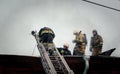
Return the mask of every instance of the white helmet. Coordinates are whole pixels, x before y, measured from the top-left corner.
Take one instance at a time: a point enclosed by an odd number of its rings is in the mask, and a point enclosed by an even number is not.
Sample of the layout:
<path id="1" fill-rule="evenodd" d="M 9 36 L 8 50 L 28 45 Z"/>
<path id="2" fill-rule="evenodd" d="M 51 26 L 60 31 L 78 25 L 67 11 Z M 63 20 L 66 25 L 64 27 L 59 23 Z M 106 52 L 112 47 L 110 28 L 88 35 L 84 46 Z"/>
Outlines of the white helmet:
<path id="1" fill-rule="evenodd" d="M 67 43 L 66 43 L 62 46 L 69 48 L 69 44 Z"/>

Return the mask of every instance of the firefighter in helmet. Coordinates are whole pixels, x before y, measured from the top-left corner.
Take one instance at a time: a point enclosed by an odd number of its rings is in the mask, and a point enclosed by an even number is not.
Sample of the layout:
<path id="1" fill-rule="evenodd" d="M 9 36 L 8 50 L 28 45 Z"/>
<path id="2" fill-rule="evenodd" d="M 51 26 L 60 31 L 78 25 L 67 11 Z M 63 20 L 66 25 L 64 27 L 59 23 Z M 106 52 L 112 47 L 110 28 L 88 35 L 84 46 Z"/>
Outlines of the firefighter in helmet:
<path id="1" fill-rule="evenodd" d="M 49 51 L 49 54 L 52 55 L 53 53 L 54 47 L 53 42 L 53 38 L 54 40 L 55 35 L 52 29 L 48 27 L 44 27 L 40 29 L 39 34 L 40 42 L 43 44 L 47 51 Z"/>
<path id="2" fill-rule="evenodd" d="M 69 44 L 67 43 L 66 42 L 63 46 L 63 48 L 58 48 L 59 51 L 61 55 L 71 55 L 71 53 L 69 49 Z"/>
<path id="3" fill-rule="evenodd" d="M 98 36 L 97 30 L 93 30 L 92 34 L 93 32 L 93 37 L 91 37 L 90 47 L 90 51 L 91 51 L 93 56 L 97 55 L 101 53 L 103 44 L 103 40 L 101 36 L 99 34 Z"/>
<path id="4" fill-rule="evenodd" d="M 86 34 L 83 34 L 81 33 L 82 31 L 78 32 L 74 32 L 75 37 L 76 37 L 74 41 L 73 39 L 73 43 L 75 43 L 74 52 L 73 50 L 73 55 L 84 55 L 85 53 L 85 51 L 87 43 Z"/>

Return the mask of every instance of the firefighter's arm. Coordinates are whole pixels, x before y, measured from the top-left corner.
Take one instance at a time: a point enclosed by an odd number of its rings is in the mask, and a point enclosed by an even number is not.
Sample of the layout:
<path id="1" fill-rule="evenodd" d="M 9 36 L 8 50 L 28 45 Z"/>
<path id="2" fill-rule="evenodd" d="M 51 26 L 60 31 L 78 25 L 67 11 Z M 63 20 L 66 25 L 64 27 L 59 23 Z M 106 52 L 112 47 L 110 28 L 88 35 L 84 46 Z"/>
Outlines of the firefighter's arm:
<path id="1" fill-rule="evenodd" d="M 83 40 L 85 44 L 86 46 L 88 42 L 87 41 L 86 34 L 83 34 Z"/>
<path id="2" fill-rule="evenodd" d="M 100 35 L 100 44 L 102 47 L 103 43 L 103 39 Z"/>

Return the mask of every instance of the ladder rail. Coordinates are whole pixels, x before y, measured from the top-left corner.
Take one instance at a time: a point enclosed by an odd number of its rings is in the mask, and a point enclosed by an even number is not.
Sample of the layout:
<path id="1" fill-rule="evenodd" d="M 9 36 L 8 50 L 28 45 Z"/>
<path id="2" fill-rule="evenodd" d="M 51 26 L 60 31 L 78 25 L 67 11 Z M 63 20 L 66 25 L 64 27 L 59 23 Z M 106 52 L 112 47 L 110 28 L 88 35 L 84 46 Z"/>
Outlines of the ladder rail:
<path id="1" fill-rule="evenodd" d="M 39 42 L 39 38 L 37 34 L 36 33 L 35 31 L 34 33 L 31 34 L 35 37 L 35 38 L 37 42 L 38 45 L 37 45 L 39 52 L 41 56 L 41 61 L 44 69 L 46 73 L 47 74 L 57 74 L 58 70 L 57 72 L 55 65 L 53 65 L 53 63 L 49 55 L 48 54 L 48 53 L 45 48 L 43 44 Z M 61 55 L 55 46 L 54 42 L 53 44 L 54 48 L 53 46 L 54 52 L 54 56 L 53 56 L 56 60 L 59 65 L 57 68 L 59 68 L 59 66 L 62 70 L 62 74 L 74 74 L 74 73 L 70 68 L 65 60 L 63 56 L 61 56 Z"/>
<path id="2" fill-rule="evenodd" d="M 38 35 L 34 34 L 33 36 L 34 36 L 36 40 L 38 45 L 38 49 L 41 56 L 42 61 L 41 59 L 42 63 L 42 64 L 46 73 L 47 74 L 57 74 L 53 65 L 44 47 L 39 41 L 39 39 Z M 48 65 L 45 65 L 46 64 Z M 47 67 L 46 68 L 46 66 L 47 66 Z M 47 69 L 48 68 L 50 69 Z"/>
<path id="3" fill-rule="evenodd" d="M 56 47 L 55 48 L 55 49 L 58 55 L 61 60 L 63 65 L 68 72 L 68 74 L 74 74 L 74 73 L 70 68 L 64 58 L 59 52 Z M 53 45 L 55 46 L 55 44 Z"/>

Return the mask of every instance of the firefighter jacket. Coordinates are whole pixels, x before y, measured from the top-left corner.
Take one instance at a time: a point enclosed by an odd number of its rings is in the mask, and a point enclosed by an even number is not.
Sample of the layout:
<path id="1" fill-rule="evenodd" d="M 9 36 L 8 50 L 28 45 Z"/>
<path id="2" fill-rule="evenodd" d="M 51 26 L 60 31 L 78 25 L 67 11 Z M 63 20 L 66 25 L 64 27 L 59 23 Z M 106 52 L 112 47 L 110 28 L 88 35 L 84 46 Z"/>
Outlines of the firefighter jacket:
<path id="1" fill-rule="evenodd" d="M 77 36 L 76 34 L 75 43 L 78 44 L 83 44 L 87 45 L 87 43 L 86 34 L 78 34 Z"/>
<path id="2" fill-rule="evenodd" d="M 91 38 L 90 46 L 91 48 L 102 47 L 103 44 L 103 40 L 101 36 L 100 35 L 97 35 L 92 37 Z"/>

